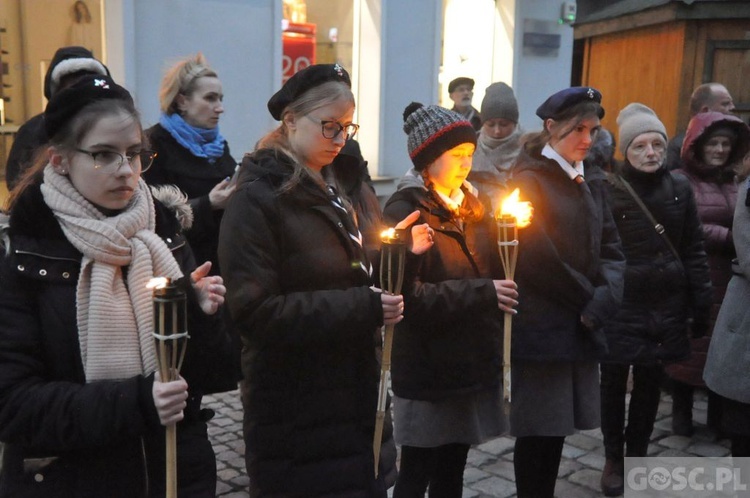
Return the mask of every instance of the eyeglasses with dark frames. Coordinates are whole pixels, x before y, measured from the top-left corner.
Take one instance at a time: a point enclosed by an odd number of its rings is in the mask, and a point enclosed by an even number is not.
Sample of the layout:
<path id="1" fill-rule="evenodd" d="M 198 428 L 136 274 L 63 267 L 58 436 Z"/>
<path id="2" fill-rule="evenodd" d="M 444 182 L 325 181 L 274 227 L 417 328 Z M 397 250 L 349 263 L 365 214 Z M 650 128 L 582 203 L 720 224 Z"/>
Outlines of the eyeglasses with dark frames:
<path id="1" fill-rule="evenodd" d="M 118 171 L 126 159 L 135 170 L 140 165 L 140 173 L 147 171 L 152 165 L 157 153 L 150 150 L 146 150 L 124 155 L 118 152 L 105 150 L 99 151 L 92 151 L 76 148 L 74 150 L 81 153 L 86 154 L 93 158 L 95 169 L 100 169 L 112 173 Z"/>
<path id="2" fill-rule="evenodd" d="M 336 121 L 328 120 L 317 120 L 309 115 L 305 115 L 310 119 L 321 124 L 321 132 L 325 139 L 334 139 L 343 132 L 345 133 L 344 137 L 347 141 L 356 134 L 359 128 L 359 125 L 352 123 L 346 125 L 342 125 Z"/>

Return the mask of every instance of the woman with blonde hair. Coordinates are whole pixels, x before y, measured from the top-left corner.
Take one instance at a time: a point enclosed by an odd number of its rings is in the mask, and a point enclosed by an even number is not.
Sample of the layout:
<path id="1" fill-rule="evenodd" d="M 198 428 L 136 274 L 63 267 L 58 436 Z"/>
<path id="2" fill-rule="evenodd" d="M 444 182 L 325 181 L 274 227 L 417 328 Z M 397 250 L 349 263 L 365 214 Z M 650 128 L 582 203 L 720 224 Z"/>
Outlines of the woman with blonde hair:
<path id="1" fill-rule="evenodd" d="M 224 111 L 222 86 L 217 74 L 208 64 L 203 54 L 199 53 L 180 61 L 167 70 L 162 81 L 159 95 L 161 112 L 159 123 L 146 131 L 151 147 L 157 154 L 152 167 L 144 176 L 147 182 L 154 185 L 173 184 L 180 188 L 188 197 L 195 219 L 193 226 L 187 233 L 188 240 L 198 259 L 212 261 L 212 274 L 219 274 L 216 252 L 219 228 L 226 204 L 234 189 L 234 184 L 231 179 L 236 167 L 236 162 L 230 154 L 228 143 L 219 131 L 219 118 Z"/>
<path id="2" fill-rule="evenodd" d="M 243 159 L 235 193 L 229 203 L 220 232 L 219 255 L 228 288 L 228 307 L 242 342 L 244 433 L 251 496 L 307 496 L 384 497 L 395 479 L 396 448 L 393 443 L 390 419 L 386 422 L 376 478 L 373 443 L 379 380 L 379 331 L 382 324 L 395 324 L 403 318 L 403 298 L 373 287 L 373 272 L 354 213 L 333 182 L 328 182 L 321 171 L 328 166 L 358 129 L 354 119 L 355 104 L 348 73 L 338 64 L 311 65 L 292 76 L 268 102 L 268 110 L 281 125 L 260 140 L 257 149 Z M 427 226 L 411 230 L 416 252 L 420 234 L 430 247 Z M 415 213 L 403 226 L 417 220 Z"/>

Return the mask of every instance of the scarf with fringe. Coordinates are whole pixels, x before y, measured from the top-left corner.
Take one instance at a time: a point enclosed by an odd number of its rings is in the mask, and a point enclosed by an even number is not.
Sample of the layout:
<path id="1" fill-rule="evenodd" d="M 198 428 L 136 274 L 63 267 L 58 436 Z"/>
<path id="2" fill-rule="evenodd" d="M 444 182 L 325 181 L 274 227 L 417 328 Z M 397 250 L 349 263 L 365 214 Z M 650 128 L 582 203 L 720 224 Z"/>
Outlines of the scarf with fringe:
<path id="1" fill-rule="evenodd" d="M 86 381 L 109 380 L 122 380 L 139 374 L 147 375 L 156 370 L 157 364 L 153 334 L 153 316 L 152 291 L 145 286 L 154 275 L 177 279 L 183 275 L 167 244 L 155 233 L 155 214 L 152 196 L 144 181 L 140 180 L 136 191 L 127 208 L 115 216 L 106 216 L 80 194 L 67 177 L 57 174 L 49 164 L 44 171 L 44 182 L 41 187 L 45 202 L 52 210 L 66 237 L 83 255 L 76 293 L 77 321 L 81 354 Z M 121 269 L 128 266 L 127 278 Z"/>

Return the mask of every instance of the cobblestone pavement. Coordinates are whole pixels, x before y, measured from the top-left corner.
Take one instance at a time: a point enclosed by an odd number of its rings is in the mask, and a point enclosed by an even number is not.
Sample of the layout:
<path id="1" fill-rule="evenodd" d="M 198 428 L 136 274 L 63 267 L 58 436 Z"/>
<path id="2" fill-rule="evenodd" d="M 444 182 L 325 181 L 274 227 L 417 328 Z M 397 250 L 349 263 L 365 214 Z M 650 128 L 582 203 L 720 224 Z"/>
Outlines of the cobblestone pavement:
<path id="1" fill-rule="evenodd" d="M 205 404 L 216 411 L 216 416 L 209 424 L 209 434 L 217 455 L 218 479 L 217 496 L 225 498 L 247 498 L 248 479 L 245 472 L 243 455 L 244 451 L 241 429 L 242 409 L 238 390 L 206 398 Z M 464 476 L 464 498 L 512 497 L 516 495 L 512 462 L 514 441 L 513 437 L 501 437 L 471 448 Z M 584 498 L 601 496 L 599 481 L 604 462 L 602 436 L 598 429 L 578 433 L 566 438 L 555 494 L 561 498 Z M 691 438 L 671 435 L 671 396 L 663 394 L 648 455 L 679 456 L 726 456 L 730 453 L 728 440 L 716 440 L 716 436 L 705 427 L 706 415 L 706 397 L 697 392 L 694 407 L 695 435 Z"/>

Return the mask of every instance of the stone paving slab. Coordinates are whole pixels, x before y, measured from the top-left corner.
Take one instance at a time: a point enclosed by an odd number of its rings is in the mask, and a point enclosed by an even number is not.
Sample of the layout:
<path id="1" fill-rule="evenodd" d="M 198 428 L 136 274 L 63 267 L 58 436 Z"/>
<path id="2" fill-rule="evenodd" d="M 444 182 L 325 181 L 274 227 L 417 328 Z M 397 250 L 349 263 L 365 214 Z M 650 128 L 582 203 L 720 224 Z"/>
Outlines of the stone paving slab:
<path id="1" fill-rule="evenodd" d="M 238 390 L 206 397 L 204 405 L 216 411 L 216 417 L 209 422 L 209 436 L 216 452 L 219 481 L 216 496 L 224 498 L 248 498 L 248 481 L 244 465 L 244 443 L 242 437 L 242 409 Z M 463 498 L 513 498 L 516 494 L 512 459 L 515 439 L 505 435 L 470 449 L 464 476 Z M 604 462 L 602 435 L 599 429 L 578 432 L 566 438 L 556 488 L 556 497 L 561 498 L 578 498 L 601 497 L 599 481 Z M 705 395 L 697 392 L 694 407 L 695 433 L 691 438 L 671 434 L 671 397 L 663 393 L 655 427 L 648 450 L 649 456 L 729 456 L 729 440 L 717 440 L 716 434 L 704 426 L 706 408 Z"/>

